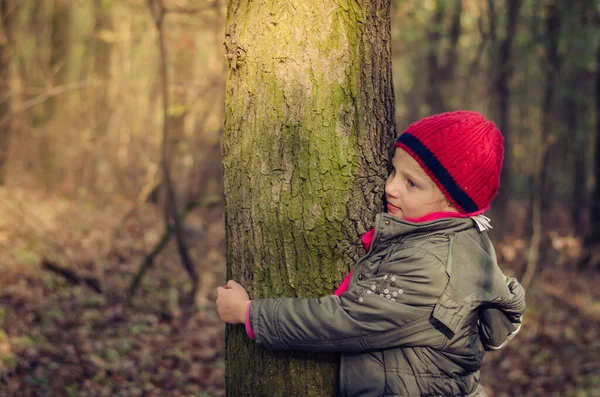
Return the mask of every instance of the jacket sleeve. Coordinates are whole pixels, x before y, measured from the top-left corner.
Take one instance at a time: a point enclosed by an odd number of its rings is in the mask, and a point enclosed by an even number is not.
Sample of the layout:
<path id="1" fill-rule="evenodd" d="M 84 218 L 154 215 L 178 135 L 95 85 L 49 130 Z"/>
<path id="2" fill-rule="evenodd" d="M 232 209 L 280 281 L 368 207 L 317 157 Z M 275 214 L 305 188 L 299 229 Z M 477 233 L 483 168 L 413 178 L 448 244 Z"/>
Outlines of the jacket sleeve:
<path id="1" fill-rule="evenodd" d="M 402 346 L 423 346 L 440 347 L 447 340 L 442 331 L 444 327 L 430 316 L 434 307 L 448 280 L 444 266 L 431 254 L 410 255 L 406 251 L 381 266 L 376 276 L 358 278 L 364 269 L 367 274 L 368 264 L 355 268 L 358 282 L 352 285 L 339 296 L 332 295 L 317 299 L 282 298 L 253 300 L 250 315 L 251 325 L 259 345 L 270 350 L 299 350 L 355 352 Z"/>
<path id="2" fill-rule="evenodd" d="M 510 291 L 510 295 L 498 298 L 496 301 L 484 306 L 480 309 L 479 330 L 482 342 L 486 350 L 498 350 L 504 347 L 520 330 L 525 309 L 525 291 L 515 278 L 506 278 L 506 282 Z"/>

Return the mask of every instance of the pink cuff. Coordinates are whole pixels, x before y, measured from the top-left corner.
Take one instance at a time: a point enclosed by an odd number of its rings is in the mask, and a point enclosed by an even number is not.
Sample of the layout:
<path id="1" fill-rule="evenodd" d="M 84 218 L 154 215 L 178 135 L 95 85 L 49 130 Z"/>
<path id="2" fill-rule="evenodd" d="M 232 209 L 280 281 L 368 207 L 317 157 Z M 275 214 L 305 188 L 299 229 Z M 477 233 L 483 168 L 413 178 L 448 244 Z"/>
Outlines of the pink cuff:
<path id="1" fill-rule="evenodd" d="M 252 302 L 252 299 L 248 304 L 246 310 L 246 314 L 245 329 L 247 334 L 250 339 L 255 340 L 255 335 L 252 329 L 250 319 L 250 310 Z"/>

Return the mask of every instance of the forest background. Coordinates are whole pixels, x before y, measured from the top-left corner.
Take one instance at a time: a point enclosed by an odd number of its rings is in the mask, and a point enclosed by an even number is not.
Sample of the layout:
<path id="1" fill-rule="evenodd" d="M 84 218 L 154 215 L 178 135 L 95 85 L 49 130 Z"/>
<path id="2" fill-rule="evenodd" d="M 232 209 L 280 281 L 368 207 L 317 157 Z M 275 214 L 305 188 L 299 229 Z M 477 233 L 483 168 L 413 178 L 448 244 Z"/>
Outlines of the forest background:
<path id="1" fill-rule="evenodd" d="M 214 289 L 225 281 L 225 250 L 222 199 L 221 139 L 223 131 L 226 56 L 223 44 L 227 3 L 184 0 L 0 0 L 0 395 L 46 396 L 176 395 L 224 396 L 223 328 L 214 311 Z M 600 396 L 600 327 L 599 278 L 600 174 L 600 3 L 594 0 L 544 1 L 423 0 L 393 2 L 392 49 L 398 133 L 413 120 L 433 113 L 460 108 L 479 110 L 495 121 L 505 135 L 507 152 L 501 191 L 490 212 L 500 266 L 528 287 L 528 308 L 524 330 L 505 350 L 490 355 L 481 373 L 491 396 Z M 172 196 L 185 221 L 180 225 L 166 224 L 164 207 Z M 164 19 L 156 18 L 159 5 L 166 7 Z M 166 90 L 170 99 L 166 109 L 162 99 Z"/>

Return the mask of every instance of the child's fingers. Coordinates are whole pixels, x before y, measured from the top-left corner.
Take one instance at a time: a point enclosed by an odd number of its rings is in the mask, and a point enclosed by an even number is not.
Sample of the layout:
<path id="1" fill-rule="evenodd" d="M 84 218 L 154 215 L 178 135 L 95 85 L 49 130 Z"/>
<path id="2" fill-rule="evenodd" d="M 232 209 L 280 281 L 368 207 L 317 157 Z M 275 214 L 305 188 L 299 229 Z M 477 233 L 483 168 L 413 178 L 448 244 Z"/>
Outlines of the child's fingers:
<path id="1" fill-rule="evenodd" d="M 227 283 L 227 287 L 232 289 L 240 287 L 241 288 L 243 288 L 240 284 L 233 280 L 229 280 Z"/>

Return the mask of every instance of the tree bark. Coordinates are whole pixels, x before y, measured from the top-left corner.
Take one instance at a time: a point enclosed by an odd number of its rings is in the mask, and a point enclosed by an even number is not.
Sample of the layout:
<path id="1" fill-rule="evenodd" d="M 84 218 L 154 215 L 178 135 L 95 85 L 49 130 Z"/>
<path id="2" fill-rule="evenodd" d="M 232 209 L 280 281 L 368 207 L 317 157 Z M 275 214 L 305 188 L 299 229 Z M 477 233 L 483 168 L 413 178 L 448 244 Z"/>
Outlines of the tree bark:
<path id="1" fill-rule="evenodd" d="M 390 33 L 390 3 L 384 0 L 349 2 L 323 1 L 317 5 L 281 0 L 254 2 L 231 0 L 228 4 L 227 26 L 225 43 L 228 60 L 223 151 L 228 277 L 239 281 L 247 288 L 252 298 L 273 297 L 317 297 L 331 294 L 351 266 L 364 253 L 358 237 L 370 228 L 375 214 L 382 209 L 385 177 L 395 135 Z M 228 326 L 226 330 L 226 383 L 228 396 L 334 396 L 337 388 L 336 371 L 337 355 L 273 352 L 260 350 L 246 337 L 243 326 Z"/>
<path id="2" fill-rule="evenodd" d="M 11 94 L 10 51 L 10 23 L 14 17 L 14 8 L 10 0 L 0 0 L 0 186 L 5 185 L 6 168 L 11 136 L 11 99 L 10 92 Z"/>

